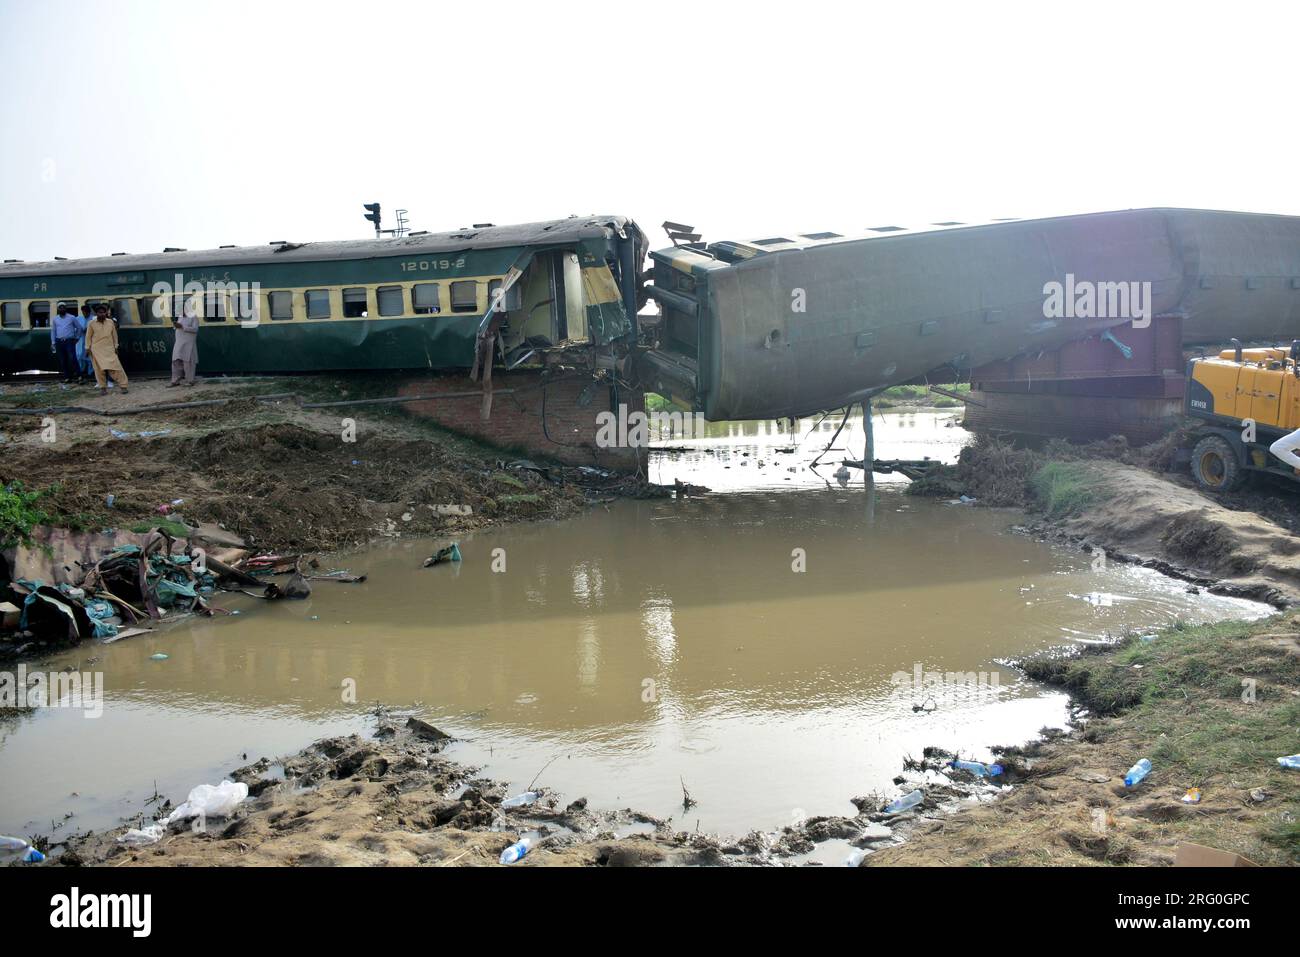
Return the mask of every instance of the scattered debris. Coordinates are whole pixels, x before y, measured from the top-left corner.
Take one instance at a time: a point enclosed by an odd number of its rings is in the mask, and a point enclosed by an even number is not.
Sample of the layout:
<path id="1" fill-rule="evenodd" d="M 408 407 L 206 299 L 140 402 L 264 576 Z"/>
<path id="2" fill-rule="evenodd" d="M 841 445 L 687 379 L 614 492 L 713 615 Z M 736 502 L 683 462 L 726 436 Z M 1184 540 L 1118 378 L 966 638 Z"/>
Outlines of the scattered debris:
<path id="1" fill-rule="evenodd" d="M 1152 765 L 1149 759 L 1143 758 L 1136 763 L 1127 773 L 1124 778 L 1124 784 L 1127 789 L 1135 786 L 1143 780 L 1151 771 Z"/>
<path id="2" fill-rule="evenodd" d="M 691 807 L 696 806 L 698 802 L 692 798 L 682 778 L 679 778 L 681 785 L 683 796 L 683 812 L 689 811 Z"/>
<path id="3" fill-rule="evenodd" d="M 1181 842 L 1177 847 L 1175 852 L 1174 867 L 1254 867 L 1259 865 L 1238 854 L 1188 842 Z"/>
<path id="4" fill-rule="evenodd" d="M 459 562 L 463 560 L 457 543 L 454 542 L 449 545 L 441 548 L 430 557 L 424 561 L 423 567 L 428 567 L 447 562 Z"/>
<path id="5" fill-rule="evenodd" d="M 923 802 L 924 794 L 921 789 L 915 789 L 909 793 L 889 803 L 882 809 L 884 814 L 898 814 L 917 806 Z"/>
<path id="6" fill-rule="evenodd" d="M 500 864 L 505 865 L 513 864 L 524 857 L 532 845 L 532 838 L 524 837 L 508 846 L 505 850 L 503 850 L 499 859 Z"/>

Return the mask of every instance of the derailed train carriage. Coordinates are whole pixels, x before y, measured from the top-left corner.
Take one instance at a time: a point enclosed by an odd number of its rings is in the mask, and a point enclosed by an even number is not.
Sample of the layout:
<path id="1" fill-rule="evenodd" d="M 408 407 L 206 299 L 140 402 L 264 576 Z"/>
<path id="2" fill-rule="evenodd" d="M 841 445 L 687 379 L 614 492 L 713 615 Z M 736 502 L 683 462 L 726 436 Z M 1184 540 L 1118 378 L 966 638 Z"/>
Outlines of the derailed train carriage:
<path id="1" fill-rule="evenodd" d="M 276 373 L 384 369 L 434 370 L 470 368 L 492 355 L 497 363 L 523 362 L 537 349 L 563 344 L 609 349 L 634 337 L 640 266 L 647 252 L 647 239 L 632 220 L 616 216 L 590 216 L 512 226 L 481 225 L 452 232 L 370 240 L 237 247 L 34 263 L 8 262 L 0 266 L 0 372 L 57 369 L 50 345 L 50 322 L 58 306 L 106 303 L 119 327 L 123 363 L 130 372 L 169 369 L 172 338 L 171 322 L 189 302 L 201 313 L 200 364 L 203 373 Z"/>
<path id="2" fill-rule="evenodd" d="M 1178 315 L 1186 343 L 1300 339 L 1300 217 L 1181 209 L 1146 209 L 984 224 L 938 223 L 918 229 L 882 225 L 859 236 L 819 233 L 706 243 L 695 237 L 651 254 L 652 273 L 642 273 L 648 242 L 638 226 L 623 216 L 597 216 L 388 239 L 245 247 L 0 266 L 0 371 L 55 368 L 47 326 L 56 305 L 107 302 L 119 322 L 127 370 L 164 370 L 170 362 L 170 320 L 181 308 L 185 289 L 159 296 L 157 284 L 202 283 L 201 369 L 206 373 L 480 369 L 521 364 L 547 348 L 580 346 L 598 355 L 591 364 L 634 386 L 678 399 L 712 420 L 794 416 L 842 407 L 902 381 L 961 379 L 973 367 L 1020 355 L 1046 352 L 1128 323 L 1130 315 L 1048 315 L 1044 292 L 1051 283 L 1150 284 L 1146 307 L 1153 316 Z M 657 317 L 637 316 L 648 295 L 659 302 Z"/>
<path id="3" fill-rule="evenodd" d="M 918 229 L 882 225 L 859 236 L 819 233 L 770 237 L 746 242 L 687 242 L 654 252 L 651 293 L 663 311 L 652 347 L 641 356 L 642 381 L 649 390 L 674 396 L 712 420 L 800 415 L 844 406 L 891 385 L 931 376 L 930 381 L 959 381 L 974 367 L 1020 355 L 1035 355 L 1128 323 L 1133 316 L 1048 315 L 1045 289 L 1051 283 L 1149 284 L 1151 314 L 1180 316 L 1185 344 L 1223 342 L 1232 337 L 1260 341 L 1300 339 L 1300 217 L 1181 209 L 1144 209 L 976 225 L 944 221 Z"/>

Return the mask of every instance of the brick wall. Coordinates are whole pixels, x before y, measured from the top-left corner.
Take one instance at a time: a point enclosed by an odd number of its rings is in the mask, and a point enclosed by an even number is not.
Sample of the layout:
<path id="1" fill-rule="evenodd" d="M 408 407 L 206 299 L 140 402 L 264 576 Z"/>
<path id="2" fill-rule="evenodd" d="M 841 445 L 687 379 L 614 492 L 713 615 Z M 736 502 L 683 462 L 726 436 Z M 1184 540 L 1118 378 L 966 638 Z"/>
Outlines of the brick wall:
<path id="1" fill-rule="evenodd" d="M 610 409 L 610 391 L 608 386 L 594 382 L 588 374 L 566 375 L 527 370 L 510 372 L 494 370 L 492 385 L 494 394 L 489 419 L 482 420 L 482 383 L 471 381 L 467 374 L 443 374 L 409 379 L 400 386 L 400 395 L 428 395 L 450 393 L 471 393 L 475 395 L 404 404 L 411 413 L 424 416 L 457 433 L 471 436 L 501 448 L 578 465 L 596 465 L 608 468 L 635 470 L 639 457 L 644 463 L 644 450 L 596 447 L 597 414 Z M 620 392 L 619 399 L 631 411 L 644 411 L 644 394 Z M 545 429 L 543 425 L 543 400 L 545 404 Z"/>

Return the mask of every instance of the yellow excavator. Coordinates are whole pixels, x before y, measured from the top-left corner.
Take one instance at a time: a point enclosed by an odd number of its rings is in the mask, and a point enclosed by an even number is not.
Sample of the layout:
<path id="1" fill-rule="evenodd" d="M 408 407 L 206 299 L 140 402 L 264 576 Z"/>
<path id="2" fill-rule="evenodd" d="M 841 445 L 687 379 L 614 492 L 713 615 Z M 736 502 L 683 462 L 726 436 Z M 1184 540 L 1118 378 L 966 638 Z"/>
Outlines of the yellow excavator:
<path id="1" fill-rule="evenodd" d="M 1188 363 L 1185 398 L 1185 414 L 1203 421 L 1195 434 L 1190 466 L 1193 477 L 1202 488 L 1216 492 L 1230 491 L 1239 487 L 1251 472 L 1263 472 L 1300 482 L 1300 474 L 1269 451 L 1271 443 L 1300 428 L 1300 339 L 1286 348 L 1243 348 L 1239 340 L 1232 339 L 1232 348 L 1212 357 L 1193 358 Z"/>

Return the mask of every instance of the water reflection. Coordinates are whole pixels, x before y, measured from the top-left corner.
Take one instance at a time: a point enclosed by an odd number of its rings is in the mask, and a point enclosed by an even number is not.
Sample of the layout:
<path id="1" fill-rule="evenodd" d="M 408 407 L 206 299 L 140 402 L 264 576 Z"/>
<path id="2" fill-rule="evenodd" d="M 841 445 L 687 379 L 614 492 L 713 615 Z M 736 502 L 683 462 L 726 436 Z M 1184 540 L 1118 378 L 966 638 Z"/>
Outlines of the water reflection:
<path id="1" fill-rule="evenodd" d="M 761 489 L 680 501 L 621 502 L 568 521 L 485 531 L 462 539 L 463 565 L 421 568 L 431 543 L 399 540 L 337 561 L 370 576 L 364 585 L 321 584 L 308 602 L 265 604 L 234 597 L 245 615 L 192 622 L 160 634 L 62 655 L 46 667 L 78 666 L 93 655 L 106 675 L 108 703 L 99 721 L 58 712 L 37 713 L 0 734 L 0 833 L 71 812 L 83 827 L 111 823 L 154 785 L 174 798 L 248 758 L 279 755 L 333 731 L 365 727 L 372 703 L 418 707 L 435 723 L 462 738 L 452 754 L 522 786 L 547 767 L 542 783 L 602 806 L 632 806 L 665 816 L 679 809 L 682 778 L 700 802 L 687 824 L 734 833 L 784 824 L 792 812 L 845 813 L 851 796 L 889 788 L 903 755 L 934 743 L 979 754 L 983 744 L 1022 739 L 1064 715 L 1064 700 L 1020 681 L 1005 659 L 1064 641 L 1096 641 L 1129 628 L 1152 628 L 1180 618 L 1219 618 L 1268 611 L 1251 603 L 1187 592 L 1149 570 L 1116 565 L 1094 572 L 1086 557 L 1007 532 L 1008 514 L 908 497 L 892 482 L 841 490 L 818 479 L 793 488 Z M 912 681 L 917 667 L 924 674 L 997 673 L 997 684 Z M 494 573 L 491 556 L 498 547 L 507 555 L 506 573 Z M 775 426 L 762 433 L 776 442 L 787 436 Z M 340 692 L 355 681 L 355 704 Z"/>

